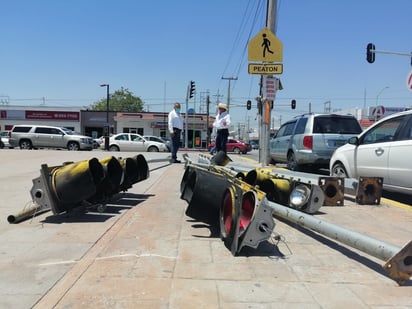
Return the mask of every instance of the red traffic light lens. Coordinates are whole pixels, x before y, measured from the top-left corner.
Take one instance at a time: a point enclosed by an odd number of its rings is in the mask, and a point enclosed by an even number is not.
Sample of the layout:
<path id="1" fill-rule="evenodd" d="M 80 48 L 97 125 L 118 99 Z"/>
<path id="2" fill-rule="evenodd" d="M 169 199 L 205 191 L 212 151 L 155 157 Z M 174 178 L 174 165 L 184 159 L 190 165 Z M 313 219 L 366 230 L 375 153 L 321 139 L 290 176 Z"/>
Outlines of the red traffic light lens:
<path id="1" fill-rule="evenodd" d="M 234 211 L 234 202 L 235 204 L 234 194 L 233 190 L 229 189 L 225 191 L 222 208 L 222 217 L 221 219 L 223 224 L 223 228 L 224 230 L 222 231 L 225 236 L 229 235 L 230 232 L 232 227 L 233 221 Z"/>
<path id="2" fill-rule="evenodd" d="M 255 208 L 255 196 L 251 191 L 244 193 L 242 200 L 242 205 L 241 209 L 239 226 L 239 230 L 240 236 L 246 230 L 250 223 L 252 219 Z"/>

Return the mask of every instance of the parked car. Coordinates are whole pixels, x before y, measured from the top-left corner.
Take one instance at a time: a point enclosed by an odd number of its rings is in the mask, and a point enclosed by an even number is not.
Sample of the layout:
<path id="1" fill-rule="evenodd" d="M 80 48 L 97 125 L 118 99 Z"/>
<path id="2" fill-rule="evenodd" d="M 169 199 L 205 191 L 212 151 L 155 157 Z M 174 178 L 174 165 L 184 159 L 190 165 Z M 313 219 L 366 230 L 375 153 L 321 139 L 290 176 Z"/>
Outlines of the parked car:
<path id="1" fill-rule="evenodd" d="M 98 138 L 94 138 L 93 141 L 93 148 L 100 148 L 102 143 L 104 143 L 104 136 L 102 136 Z"/>
<path id="2" fill-rule="evenodd" d="M 271 163 L 286 163 L 288 169 L 297 171 L 309 169 L 328 168 L 330 159 L 334 150 L 339 147 L 347 143 L 348 139 L 361 133 L 362 129 L 359 123 L 355 117 L 351 115 L 321 114 L 310 113 L 295 117 L 282 125 L 274 138 L 270 140 L 270 151 Z"/>
<path id="3" fill-rule="evenodd" d="M 171 152 L 171 142 L 170 140 L 166 140 L 160 137 L 149 135 L 145 135 L 142 137 L 148 141 L 153 141 L 163 143 L 167 146 L 169 152 L 170 150 Z"/>
<path id="4" fill-rule="evenodd" d="M 0 149 L 3 148 L 14 148 L 10 145 L 9 140 L 9 131 L 2 131 L 0 134 L 1 137 L 0 142 Z"/>
<path id="5" fill-rule="evenodd" d="M 249 142 L 253 150 L 254 149 L 259 149 L 259 142 L 256 140 L 250 140 Z"/>
<path id="6" fill-rule="evenodd" d="M 360 176 L 367 177 L 383 177 L 383 189 L 390 191 L 412 194 L 412 165 L 409 157 L 412 152 L 412 110 L 389 115 L 368 128 L 358 136 L 350 139 L 348 144 L 338 148 L 334 153 L 330 162 L 330 174 L 334 176 L 357 178 Z"/>
<path id="7" fill-rule="evenodd" d="M 141 135 L 133 133 L 122 133 L 111 136 L 109 140 L 109 151 L 136 151 L 147 152 L 145 151 L 152 152 L 167 152 L 168 150 L 166 144 L 158 142 L 153 141 L 149 141 L 144 138 Z M 104 148 L 104 143 L 102 145 Z"/>
<path id="8" fill-rule="evenodd" d="M 233 152 L 239 154 L 239 153 L 246 154 L 246 153 L 251 151 L 252 150 L 252 146 L 248 143 L 241 141 L 235 139 L 229 138 L 226 145 L 227 152 Z M 209 152 L 213 152 L 211 150 L 215 147 L 215 143 L 214 142 L 210 144 L 209 143 L 208 150 Z"/>
<path id="9" fill-rule="evenodd" d="M 93 140 L 93 144 L 94 148 L 104 148 L 105 138 L 105 136 L 101 136 L 98 138 L 94 138 Z M 109 135 L 112 136 L 112 134 Z"/>
<path id="10" fill-rule="evenodd" d="M 87 136 L 81 135 L 66 128 L 40 125 L 15 125 L 10 132 L 9 144 L 13 147 L 20 147 L 21 149 L 52 148 L 66 148 L 69 150 L 93 150 L 93 139 Z"/>

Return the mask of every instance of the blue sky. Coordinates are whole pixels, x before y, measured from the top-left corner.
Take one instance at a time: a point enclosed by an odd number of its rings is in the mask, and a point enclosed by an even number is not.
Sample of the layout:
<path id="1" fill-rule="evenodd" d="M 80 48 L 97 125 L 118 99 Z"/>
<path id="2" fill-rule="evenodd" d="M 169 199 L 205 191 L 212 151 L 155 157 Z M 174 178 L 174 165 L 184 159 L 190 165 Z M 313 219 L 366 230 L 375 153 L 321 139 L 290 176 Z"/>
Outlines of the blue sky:
<path id="1" fill-rule="evenodd" d="M 195 80 L 197 93 L 196 101 L 190 100 L 189 107 L 199 111 L 199 104 L 208 90 L 212 101 L 211 112 L 213 113 L 218 94 L 223 95 L 220 100 L 226 102 L 228 82 L 221 77 L 237 77 L 237 81 L 231 81 L 231 113 L 235 123 L 249 121 L 251 126 L 255 125 L 256 109 L 246 110 L 246 100 L 255 98 L 259 92 L 259 75 L 248 75 L 247 42 L 265 26 L 266 0 L 210 0 L 206 1 L 184 0 L 164 1 L 110 0 L 3 0 L 0 5 L 2 13 L 0 20 L 0 103 L 7 99 L 10 105 L 87 106 L 105 97 L 105 90 L 100 84 L 109 83 L 111 92 L 122 87 L 127 88 L 144 101 L 146 109 L 152 111 L 169 111 L 174 101 L 185 102 L 187 86 L 190 80 Z M 412 67 L 409 57 L 377 54 L 375 64 L 366 63 L 366 45 L 370 42 L 375 44 L 377 50 L 408 53 L 412 52 L 411 31 L 412 0 L 379 1 L 373 0 L 349 0 L 345 1 L 319 0 L 278 0 L 277 30 L 276 35 L 283 43 L 283 74 L 279 75 L 284 89 L 278 92 L 272 114 L 275 126 L 301 113 L 308 111 L 310 102 L 312 111 L 323 112 L 326 101 L 330 101 L 332 109 L 342 109 L 375 105 L 378 94 L 385 87 L 389 87 L 379 95 L 379 105 L 397 107 L 412 106 L 412 93 L 406 88 L 406 78 Z M 297 110 L 290 110 L 290 99 L 297 99 Z"/>

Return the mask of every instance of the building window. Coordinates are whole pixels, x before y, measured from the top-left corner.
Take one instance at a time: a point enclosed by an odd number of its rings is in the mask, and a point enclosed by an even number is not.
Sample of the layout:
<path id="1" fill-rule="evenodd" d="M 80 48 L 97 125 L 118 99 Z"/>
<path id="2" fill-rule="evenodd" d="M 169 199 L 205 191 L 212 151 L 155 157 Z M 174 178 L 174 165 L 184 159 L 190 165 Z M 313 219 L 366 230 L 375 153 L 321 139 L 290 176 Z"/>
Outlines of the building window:
<path id="1" fill-rule="evenodd" d="M 132 133 L 142 135 L 144 135 L 144 129 L 142 128 L 123 128 L 123 133 Z"/>

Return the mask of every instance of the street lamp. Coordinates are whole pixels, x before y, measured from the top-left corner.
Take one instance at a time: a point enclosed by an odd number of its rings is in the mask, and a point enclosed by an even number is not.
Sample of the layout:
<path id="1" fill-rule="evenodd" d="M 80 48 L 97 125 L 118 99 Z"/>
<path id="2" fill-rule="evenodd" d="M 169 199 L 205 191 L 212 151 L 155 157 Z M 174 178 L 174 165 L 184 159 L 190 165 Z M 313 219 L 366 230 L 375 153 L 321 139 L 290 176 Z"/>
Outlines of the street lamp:
<path id="1" fill-rule="evenodd" d="M 105 150 L 109 151 L 109 126 L 110 128 L 109 119 L 109 84 L 103 84 L 99 85 L 102 87 L 106 87 L 107 92 L 106 111 L 106 121 L 104 133 L 105 143 Z"/>
<path id="2" fill-rule="evenodd" d="M 378 102 L 378 99 L 381 94 L 384 90 L 389 88 L 389 86 L 384 86 L 386 87 L 382 88 L 376 97 L 375 110 L 375 114 L 374 119 L 375 123 L 377 120 L 378 111 L 377 113 Z"/>

